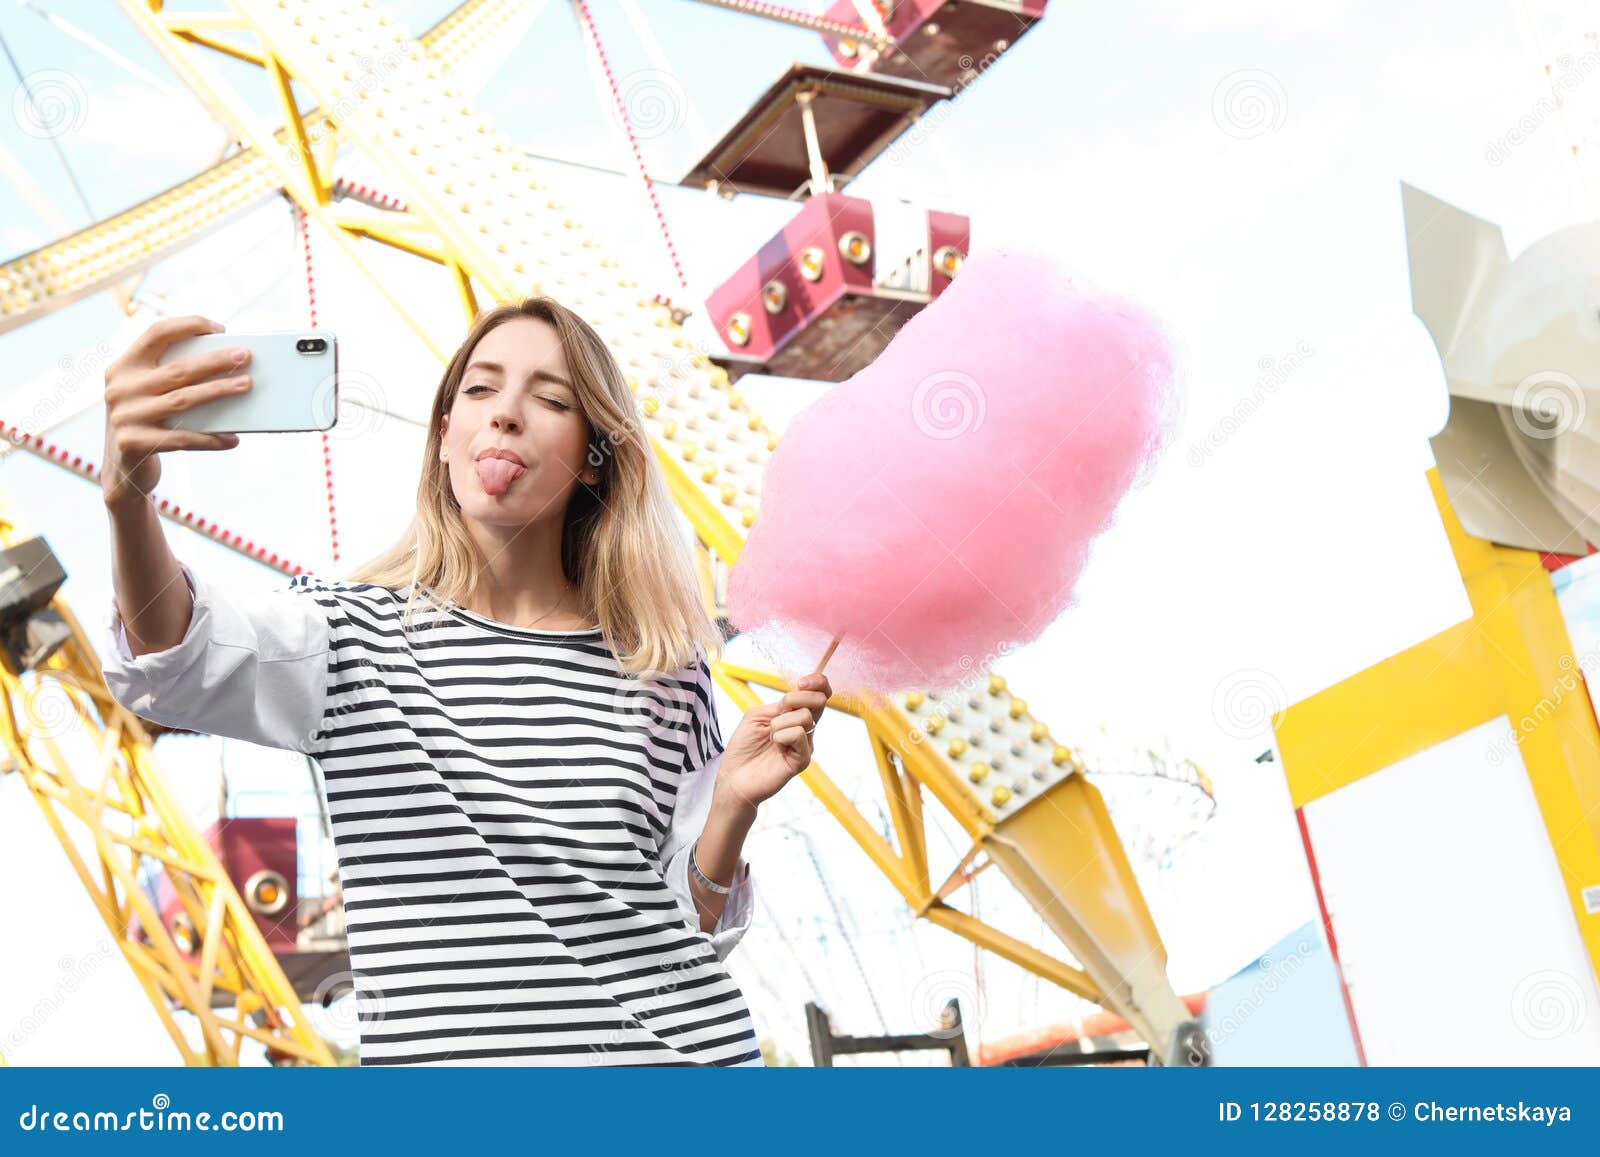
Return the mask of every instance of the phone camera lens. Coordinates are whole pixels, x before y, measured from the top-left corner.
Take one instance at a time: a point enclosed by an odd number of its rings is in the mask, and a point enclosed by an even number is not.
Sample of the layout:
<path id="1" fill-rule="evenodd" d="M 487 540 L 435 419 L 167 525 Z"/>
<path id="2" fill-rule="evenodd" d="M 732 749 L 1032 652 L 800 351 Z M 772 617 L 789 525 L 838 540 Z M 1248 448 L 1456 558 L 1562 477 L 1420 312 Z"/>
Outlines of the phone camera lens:
<path id="1" fill-rule="evenodd" d="M 297 340 L 297 349 L 301 352 L 323 352 L 326 348 L 326 343 L 325 339 L 317 338 L 308 338 Z"/>

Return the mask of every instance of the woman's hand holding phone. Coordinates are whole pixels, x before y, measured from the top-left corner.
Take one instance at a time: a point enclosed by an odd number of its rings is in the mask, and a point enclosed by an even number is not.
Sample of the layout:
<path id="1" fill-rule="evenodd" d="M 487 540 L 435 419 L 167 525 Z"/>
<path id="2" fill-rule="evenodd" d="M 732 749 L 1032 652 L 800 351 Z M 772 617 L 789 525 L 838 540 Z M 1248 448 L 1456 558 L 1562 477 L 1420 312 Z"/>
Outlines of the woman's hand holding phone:
<path id="1" fill-rule="evenodd" d="M 249 349 L 222 348 L 158 364 L 168 345 L 194 335 L 222 332 L 225 326 L 198 315 L 156 320 L 105 372 L 106 444 L 102 475 L 103 497 L 108 506 L 149 496 L 160 480 L 159 452 L 174 450 L 226 450 L 239 445 L 239 435 L 204 433 L 169 428 L 163 421 L 204 403 L 245 393 L 251 388 Z M 220 373 L 228 376 L 207 382 Z"/>

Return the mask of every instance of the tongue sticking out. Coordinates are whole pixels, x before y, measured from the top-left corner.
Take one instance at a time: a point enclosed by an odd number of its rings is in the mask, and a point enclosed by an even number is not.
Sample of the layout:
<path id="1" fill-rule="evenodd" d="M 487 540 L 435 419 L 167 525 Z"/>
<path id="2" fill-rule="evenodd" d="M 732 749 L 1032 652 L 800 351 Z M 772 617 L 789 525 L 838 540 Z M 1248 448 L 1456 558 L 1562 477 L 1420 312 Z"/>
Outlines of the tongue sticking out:
<path id="1" fill-rule="evenodd" d="M 486 492 L 493 496 L 499 496 L 505 493 L 513 482 L 527 472 L 525 467 L 502 458 L 487 457 L 476 460 L 475 467 L 477 474 Z"/>

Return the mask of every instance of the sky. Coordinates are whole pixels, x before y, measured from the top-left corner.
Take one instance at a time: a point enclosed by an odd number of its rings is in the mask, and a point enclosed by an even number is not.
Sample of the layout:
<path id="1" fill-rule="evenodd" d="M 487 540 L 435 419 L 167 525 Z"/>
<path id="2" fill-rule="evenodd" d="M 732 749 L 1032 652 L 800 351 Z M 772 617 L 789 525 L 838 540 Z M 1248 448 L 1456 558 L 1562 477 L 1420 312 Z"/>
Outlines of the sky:
<path id="1" fill-rule="evenodd" d="M 1194 832 L 1172 859 L 1135 858 L 1180 993 L 1209 989 L 1317 915 L 1292 810 L 1269 748 L 1271 714 L 1459 620 L 1469 611 L 1424 478 L 1448 401 L 1432 341 L 1411 313 L 1399 184 L 1403 180 L 1502 226 L 1512 256 L 1545 234 L 1593 216 L 1592 130 L 1594 43 L 1575 5 L 1184 2 L 1052 4 L 1043 23 L 851 184 L 881 215 L 930 207 L 970 214 L 974 246 L 1027 245 L 1058 252 L 1089 280 L 1138 300 L 1166 320 L 1177 344 L 1184 411 L 1174 446 L 1097 545 L 1073 606 L 1033 644 L 1007 658 L 1002 672 L 1056 736 L 1133 752 L 1156 746 L 1199 761 L 1215 783 L 1216 811 L 1202 825 L 1181 789 L 1102 780 L 1117 818 L 1162 845 Z M 765 1026 L 792 1056 L 805 1051 L 800 990 L 817 993 L 839 1024 L 859 1033 L 912 1030 L 953 993 L 981 1009 L 978 1031 L 989 1036 L 1082 1013 L 1077 1003 L 940 930 L 917 926 L 860 853 L 797 784 L 767 808 L 750 847 L 764 902 L 734 968 Z M 0 256 L 15 256 L 182 180 L 219 157 L 226 137 L 109 0 L 0 7 L 0 27 L 22 72 L 61 98 L 69 127 L 55 136 L 89 202 L 85 207 L 12 75 L 2 74 L 13 115 L 0 118 Z M 694 306 L 786 221 L 794 205 L 660 186 L 661 203 L 690 288 L 680 291 L 639 181 L 628 174 L 628 146 L 599 100 L 570 7 L 547 3 L 520 39 L 505 38 L 455 78 L 514 141 L 549 158 L 543 177 L 623 255 L 631 277 Z M 83 1061 L 171 1064 L 173 1051 L 19 782 L 0 778 L 0 924 L 35 950 L 0 959 L 0 1048 L 21 1065 Z M 680 177 L 791 61 L 827 62 L 819 37 L 680 0 L 594 1 L 613 71 L 636 98 L 645 164 L 663 181 Z M 357 419 L 333 438 L 343 566 L 382 549 L 403 530 L 413 491 L 392 481 L 395 462 L 416 461 L 422 432 L 402 416 L 425 410 L 438 368 L 325 241 L 313 241 L 320 323 L 337 330 L 349 379 L 397 417 Z M 166 455 L 161 491 L 315 569 L 332 569 L 316 436 L 253 435 L 228 455 Z M 287 205 L 279 198 L 152 270 L 139 292 L 171 312 L 206 312 L 241 330 L 305 325 L 305 278 Z M 41 376 L 74 417 L 49 427 L 55 441 L 98 461 L 103 440 L 100 374 L 130 331 L 104 294 L 0 337 L 0 415 L 36 405 Z M 26 532 L 46 534 L 71 575 L 63 593 L 90 630 L 101 628 L 111 595 L 104 514 L 92 487 L 25 453 L 0 457 L 4 509 Z M 219 761 L 255 815 L 305 796 L 306 769 L 283 754 L 200 738 L 162 741 L 157 755 L 199 811 L 210 805 Z M 444 334 L 460 323 L 447 283 L 411 262 L 382 256 L 385 273 Z M 238 584 L 277 585 L 281 577 L 175 527 L 167 529 L 178 556 Z M 819 727 L 818 759 L 852 791 L 874 774 L 851 720 Z M 776 429 L 826 384 L 748 378 L 743 392 Z M 1049 944 L 1036 916 L 986 878 L 979 910 L 1024 938 Z M 415 0 L 388 6 L 418 33 L 448 6 Z M 40 17 L 41 8 L 92 32 L 118 64 Z"/>

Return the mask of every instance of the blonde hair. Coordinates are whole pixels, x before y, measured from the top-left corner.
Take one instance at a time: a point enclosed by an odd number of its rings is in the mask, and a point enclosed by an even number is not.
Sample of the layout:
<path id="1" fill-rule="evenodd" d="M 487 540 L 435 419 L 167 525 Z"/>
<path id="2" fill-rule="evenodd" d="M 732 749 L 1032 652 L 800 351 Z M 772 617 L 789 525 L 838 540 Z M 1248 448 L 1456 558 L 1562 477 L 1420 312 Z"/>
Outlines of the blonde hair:
<path id="1" fill-rule="evenodd" d="M 689 543 L 680 529 L 664 476 L 644 433 L 641 413 L 613 354 L 593 328 L 572 311 L 547 297 L 540 296 L 480 313 L 446 369 L 435 396 L 427 432 L 415 517 L 400 541 L 351 573 L 348 580 L 397 589 L 410 586 L 401 628 L 411 625 L 421 599 L 437 607 L 458 606 L 477 586 L 486 561 L 467 531 L 444 464 L 439 459 L 442 417 L 450 411 L 472 351 L 484 335 L 501 324 L 524 317 L 545 321 L 558 333 L 580 407 L 591 428 L 588 462 L 600 472 L 595 486 L 580 482 L 564 513 L 561 553 L 563 572 L 591 608 L 624 673 L 671 672 L 694 664 L 696 643 L 711 655 L 720 654 L 723 639 L 703 600 Z"/>

